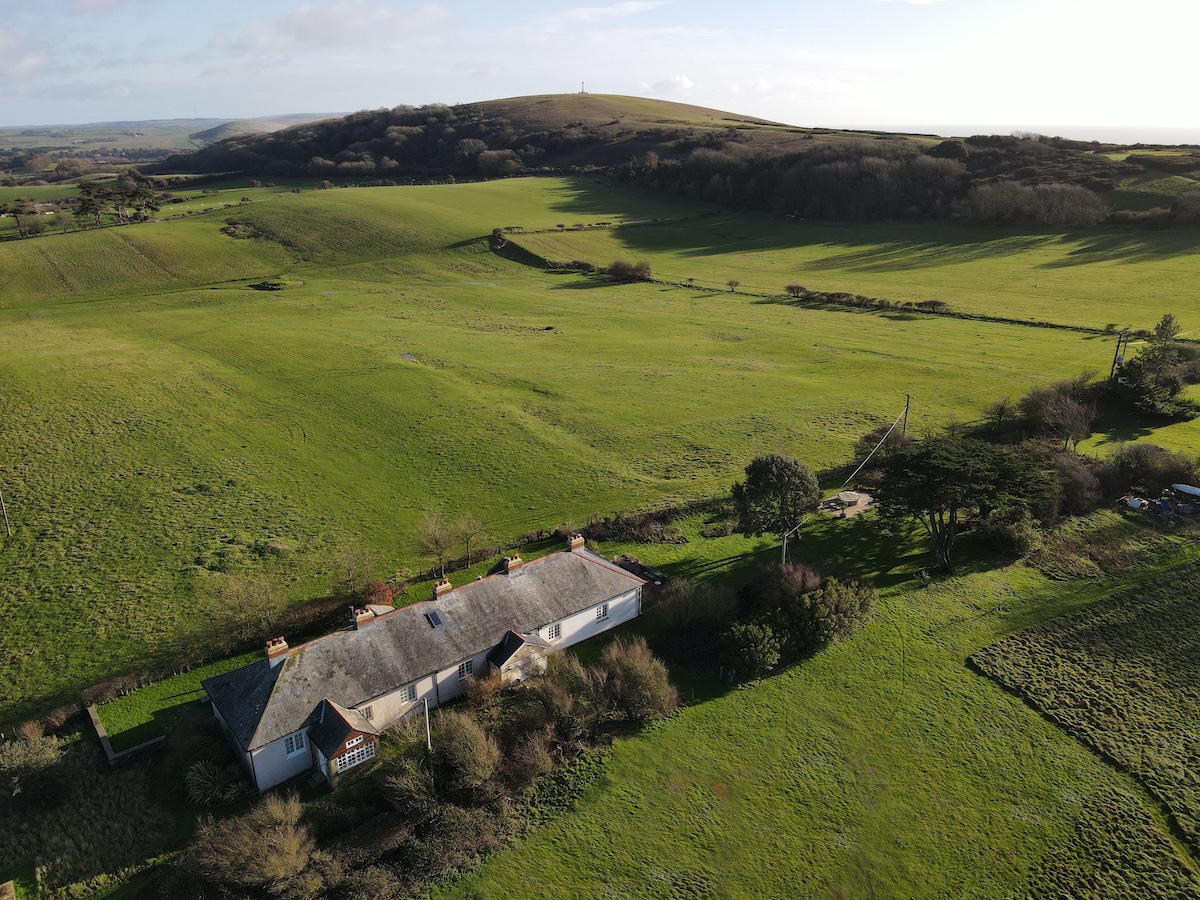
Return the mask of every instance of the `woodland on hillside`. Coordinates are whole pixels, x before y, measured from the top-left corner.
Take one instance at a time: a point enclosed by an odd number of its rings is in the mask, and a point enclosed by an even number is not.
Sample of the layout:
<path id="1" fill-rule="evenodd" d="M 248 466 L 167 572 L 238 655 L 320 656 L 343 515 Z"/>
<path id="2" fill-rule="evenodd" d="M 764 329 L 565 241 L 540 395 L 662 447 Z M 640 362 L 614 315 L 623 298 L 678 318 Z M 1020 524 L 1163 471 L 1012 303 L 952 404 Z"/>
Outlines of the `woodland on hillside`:
<path id="1" fill-rule="evenodd" d="M 1169 208 L 1118 212 L 1104 199 L 1121 181 L 1149 171 L 1176 174 L 1200 169 L 1200 151 L 1113 153 L 1116 147 L 1031 134 L 944 139 L 730 124 L 715 127 L 685 123 L 623 124 L 623 115 L 606 122 L 585 117 L 573 122 L 512 117 L 502 103 L 450 107 L 439 105 L 374 110 L 308 124 L 270 134 L 229 138 L 199 152 L 172 157 L 159 167 L 160 172 L 248 172 L 276 176 L 305 176 L 375 183 L 431 178 L 491 178 L 538 172 L 586 171 L 650 188 L 742 208 L 820 219 L 961 218 L 990 223 L 1031 223 L 1054 226 L 1092 225 L 1109 220 L 1125 225 L 1161 226 L 1200 223 L 1200 191 L 1185 194 Z"/>

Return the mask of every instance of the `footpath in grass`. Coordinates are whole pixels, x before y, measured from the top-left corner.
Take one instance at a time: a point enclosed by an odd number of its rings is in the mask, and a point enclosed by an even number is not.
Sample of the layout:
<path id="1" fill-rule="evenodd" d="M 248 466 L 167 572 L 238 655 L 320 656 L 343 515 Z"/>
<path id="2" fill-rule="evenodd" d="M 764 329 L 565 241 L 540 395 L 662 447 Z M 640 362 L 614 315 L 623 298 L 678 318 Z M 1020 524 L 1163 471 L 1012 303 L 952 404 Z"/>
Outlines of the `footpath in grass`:
<path id="1" fill-rule="evenodd" d="M 785 673 L 686 709 L 651 731 L 616 744 L 605 778 L 586 793 L 576 810 L 488 862 L 480 871 L 437 894 L 442 897 L 505 898 L 519 882 L 523 896 L 930 897 L 1094 896 L 1195 897 L 1199 884 L 1168 836 L 1165 824 L 1139 785 L 966 665 L 966 657 L 1016 629 L 1079 609 L 1104 594 L 1104 582 L 1056 583 L 1021 565 L 939 580 L 926 590 L 907 580 L 883 588 L 877 620 L 848 640 Z M 871 524 L 868 516 L 835 524 L 851 542 Z"/>
<path id="2" fill-rule="evenodd" d="M 1071 616 L 1023 631 L 972 655 L 972 664 L 1021 696 L 1072 735 L 1094 747 L 1134 774 L 1163 805 L 1199 860 L 1200 851 L 1200 690 L 1200 561 L 1194 560 L 1159 572 L 1140 585 Z"/>

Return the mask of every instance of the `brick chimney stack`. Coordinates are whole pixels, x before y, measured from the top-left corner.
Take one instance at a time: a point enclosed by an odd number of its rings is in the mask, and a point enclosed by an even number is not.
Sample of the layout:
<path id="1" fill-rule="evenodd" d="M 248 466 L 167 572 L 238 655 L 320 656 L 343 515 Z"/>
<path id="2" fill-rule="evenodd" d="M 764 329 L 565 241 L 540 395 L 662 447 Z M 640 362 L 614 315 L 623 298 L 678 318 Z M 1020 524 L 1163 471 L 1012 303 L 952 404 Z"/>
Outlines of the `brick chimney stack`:
<path id="1" fill-rule="evenodd" d="M 585 548 L 585 539 L 580 533 L 572 533 L 569 538 L 567 548 L 570 551 L 581 549 Z"/>
<path id="2" fill-rule="evenodd" d="M 360 629 L 366 624 L 371 622 L 375 617 L 375 613 L 369 609 L 351 607 L 352 619 L 355 628 Z"/>
<path id="3" fill-rule="evenodd" d="M 514 554 L 513 556 L 509 557 L 504 560 L 504 571 L 510 574 L 520 568 L 525 563 L 518 554 Z"/>
<path id="4" fill-rule="evenodd" d="M 433 599 L 436 600 L 453 590 L 453 585 L 445 578 L 435 583 L 433 591 Z"/>
<path id="5" fill-rule="evenodd" d="M 289 651 L 288 645 L 283 635 L 267 640 L 265 647 L 266 657 L 270 662 L 272 666 L 277 665 Z"/>

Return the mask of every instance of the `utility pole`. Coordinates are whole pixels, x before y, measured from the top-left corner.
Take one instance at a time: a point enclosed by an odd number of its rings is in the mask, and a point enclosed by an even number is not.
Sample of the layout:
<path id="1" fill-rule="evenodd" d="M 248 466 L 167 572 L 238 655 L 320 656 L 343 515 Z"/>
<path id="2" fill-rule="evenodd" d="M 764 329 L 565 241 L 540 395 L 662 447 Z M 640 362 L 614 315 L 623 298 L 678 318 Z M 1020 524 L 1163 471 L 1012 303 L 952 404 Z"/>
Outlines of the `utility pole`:
<path id="1" fill-rule="evenodd" d="M 432 753 L 428 700 L 426 696 L 423 700 L 424 710 L 425 726 L 427 742 L 427 750 Z"/>
<path id="2" fill-rule="evenodd" d="M 0 488 L 0 510 L 2 510 L 7 534 L 7 536 L 11 537 L 12 533 L 2 492 Z"/>
<path id="3" fill-rule="evenodd" d="M 788 562 L 787 551 L 788 539 L 790 535 L 797 533 L 807 519 L 807 515 L 798 524 L 783 535 L 782 542 L 781 562 L 784 563 Z M 800 540 L 799 536 L 796 540 Z"/>
<path id="4" fill-rule="evenodd" d="M 906 393 L 906 404 L 904 409 L 902 429 L 902 436 L 906 436 L 907 422 L 911 400 L 910 395 Z"/>
<path id="5" fill-rule="evenodd" d="M 1118 334 L 1118 339 L 1110 372 L 1109 380 L 1111 381 L 1116 377 L 1118 370 L 1123 364 L 1129 341 L 1129 333 L 1124 331 Z"/>

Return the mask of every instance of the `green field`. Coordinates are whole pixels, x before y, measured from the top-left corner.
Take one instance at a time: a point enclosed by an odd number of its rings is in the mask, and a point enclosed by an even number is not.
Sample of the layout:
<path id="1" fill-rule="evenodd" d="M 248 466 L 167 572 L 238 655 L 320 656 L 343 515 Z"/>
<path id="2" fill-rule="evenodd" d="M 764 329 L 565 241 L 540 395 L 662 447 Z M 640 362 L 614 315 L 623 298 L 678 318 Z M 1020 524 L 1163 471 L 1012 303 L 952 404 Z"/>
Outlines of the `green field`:
<path id="1" fill-rule="evenodd" d="M 891 578 L 922 564 L 922 556 L 889 561 L 886 552 L 841 560 L 841 566 L 886 573 L 877 620 L 851 639 L 784 673 L 694 706 L 644 735 L 617 742 L 604 780 L 588 792 L 579 807 L 437 896 L 483 898 L 508 897 L 519 882 L 521 896 L 754 897 L 1200 897 L 1195 867 L 1172 838 L 1160 812 L 1138 786 L 1003 689 L 966 668 L 966 657 L 1016 629 L 1082 608 L 1111 588 L 1103 582 L 1054 582 L 1022 565 L 964 575 L 925 588 Z M 880 545 L 870 517 L 818 523 L 802 547 L 807 560 L 838 556 L 838 548 Z M 702 543 L 665 549 L 663 565 L 708 552 Z M 1185 542 L 1157 547 L 1168 556 Z M 656 562 L 654 548 L 641 547 L 640 554 Z"/>
<path id="2" fill-rule="evenodd" d="M 91 683 L 202 641 L 217 587 L 228 574 L 259 565 L 265 547 L 282 547 L 290 590 L 297 599 L 323 589 L 341 548 L 359 543 L 375 557 L 378 575 L 425 564 L 415 553 L 415 526 L 428 508 L 479 515 L 498 540 L 598 513 L 720 494 L 755 453 L 786 448 L 819 469 L 841 464 L 857 436 L 900 413 L 906 392 L 915 397 L 911 425 L 919 430 L 977 418 L 983 402 L 1033 383 L 1108 364 L 1111 341 L 1097 336 L 892 313 L 825 311 L 659 285 L 611 286 L 571 273 L 547 273 L 498 258 L 485 248 L 492 224 L 554 227 L 555 220 L 639 218 L 704 210 L 581 181 L 548 179 L 451 186 L 287 193 L 222 214 L 2 244 L 0 467 L 13 534 L 0 545 L 6 629 L 0 654 L 0 718 L 13 719 L 60 700 Z M 268 238 L 236 241 L 219 232 L 227 219 L 250 224 Z M 284 291 L 255 291 L 247 285 L 282 278 Z M 1186 425 L 1175 443 L 1200 445 Z"/>
<path id="3" fill-rule="evenodd" d="M 1024 235 L 942 226 L 835 226 L 744 216 L 581 179 L 543 178 L 454 185 L 313 191 L 227 187 L 202 215 L 0 244 L 0 486 L 14 533 L 0 537 L 0 726 L 47 711 L 95 682 L 145 666 L 212 654 L 228 619 L 219 591 L 242 575 L 268 571 L 296 602 L 327 593 L 346 554 L 367 556 L 377 577 L 424 569 L 416 528 L 427 510 L 479 515 L 496 543 L 595 515 L 723 495 L 754 454 L 782 450 L 823 471 L 832 490 L 857 438 L 912 405 L 908 428 L 917 435 L 978 418 L 985 403 L 1090 369 L 1107 373 L 1115 342 L 1110 335 L 880 310 L 804 307 L 779 300 L 786 283 L 907 300 L 941 298 L 960 310 L 1069 324 L 1150 326 L 1167 311 L 1193 331 L 1196 241 L 1185 233 Z M 608 775 L 579 809 L 496 860 L 460 889 L 494 897 L 520 879 L 529 896 L 1022 896 L 1121 864 L 1110 848 L 1137 843 L 1129 871 L 1195 892 L 1195 875 L 1144 789 L 967 665 L 967 657 L 1019 630 L 1081 608 L 1137 576 L 1059 583 L 1023 566 L 974 569 L 922 591 L 912 577 L 932 562 L 912 537 L 889 544 L 868 517 L 816 525 L 803 551 L 841 573 L 874 576 L 882 588 L 880 618 L 850 641 L 778 678 L 698 704 L 644 736 L 618 742 Z M 701 539 L 693 521 L 688 544 L 631 548 L 677 575 L 718 575 L 774 551 L 768 541 Z M 555 259 L 649 259 L 660 283 L 612 286 L 601 278 L 525 265 L 489 251 L 491 229 L 514 226 L 516 241 Z M 1122 437 L 1142 436 L 1190 453 L 1200 449 L 1200 422 L 1153 431 L 1115 428 L 1084 445 L 1101 454 Z M 155 727 L 164 699 L 147 693 L 109 710 L 128 740 Z M 637 221 L 640 226 L 559 232 L 558 226 Z"/>
<path id="4" fill-rule="evenodd" d="M 1200 276 L 1200 239 L 1194 231 L 1144 232 L 1094 231 L 1059 233 L 1034 233 L 996 228 L 917 224 L 831 224 L 730 214 L 685 221 L 601 230 L 566 231 L 514 236 L 518 244 L 551 261 L 583 260 L 603 267 L 615 259 L 648 260 L 654 277 L 726 292 L 729 279 L 739 280 L 738 292 L 782 296 L 787 285 L 796 283 L 815 291 L 844 292 L 888 299 L 895 303 L 942 299 L 953 311 L 1103 329 L 1107 326 L 1149 328 L 1168 310 L 1196 330 L 1196 305 L 1191 286 Z"/>

